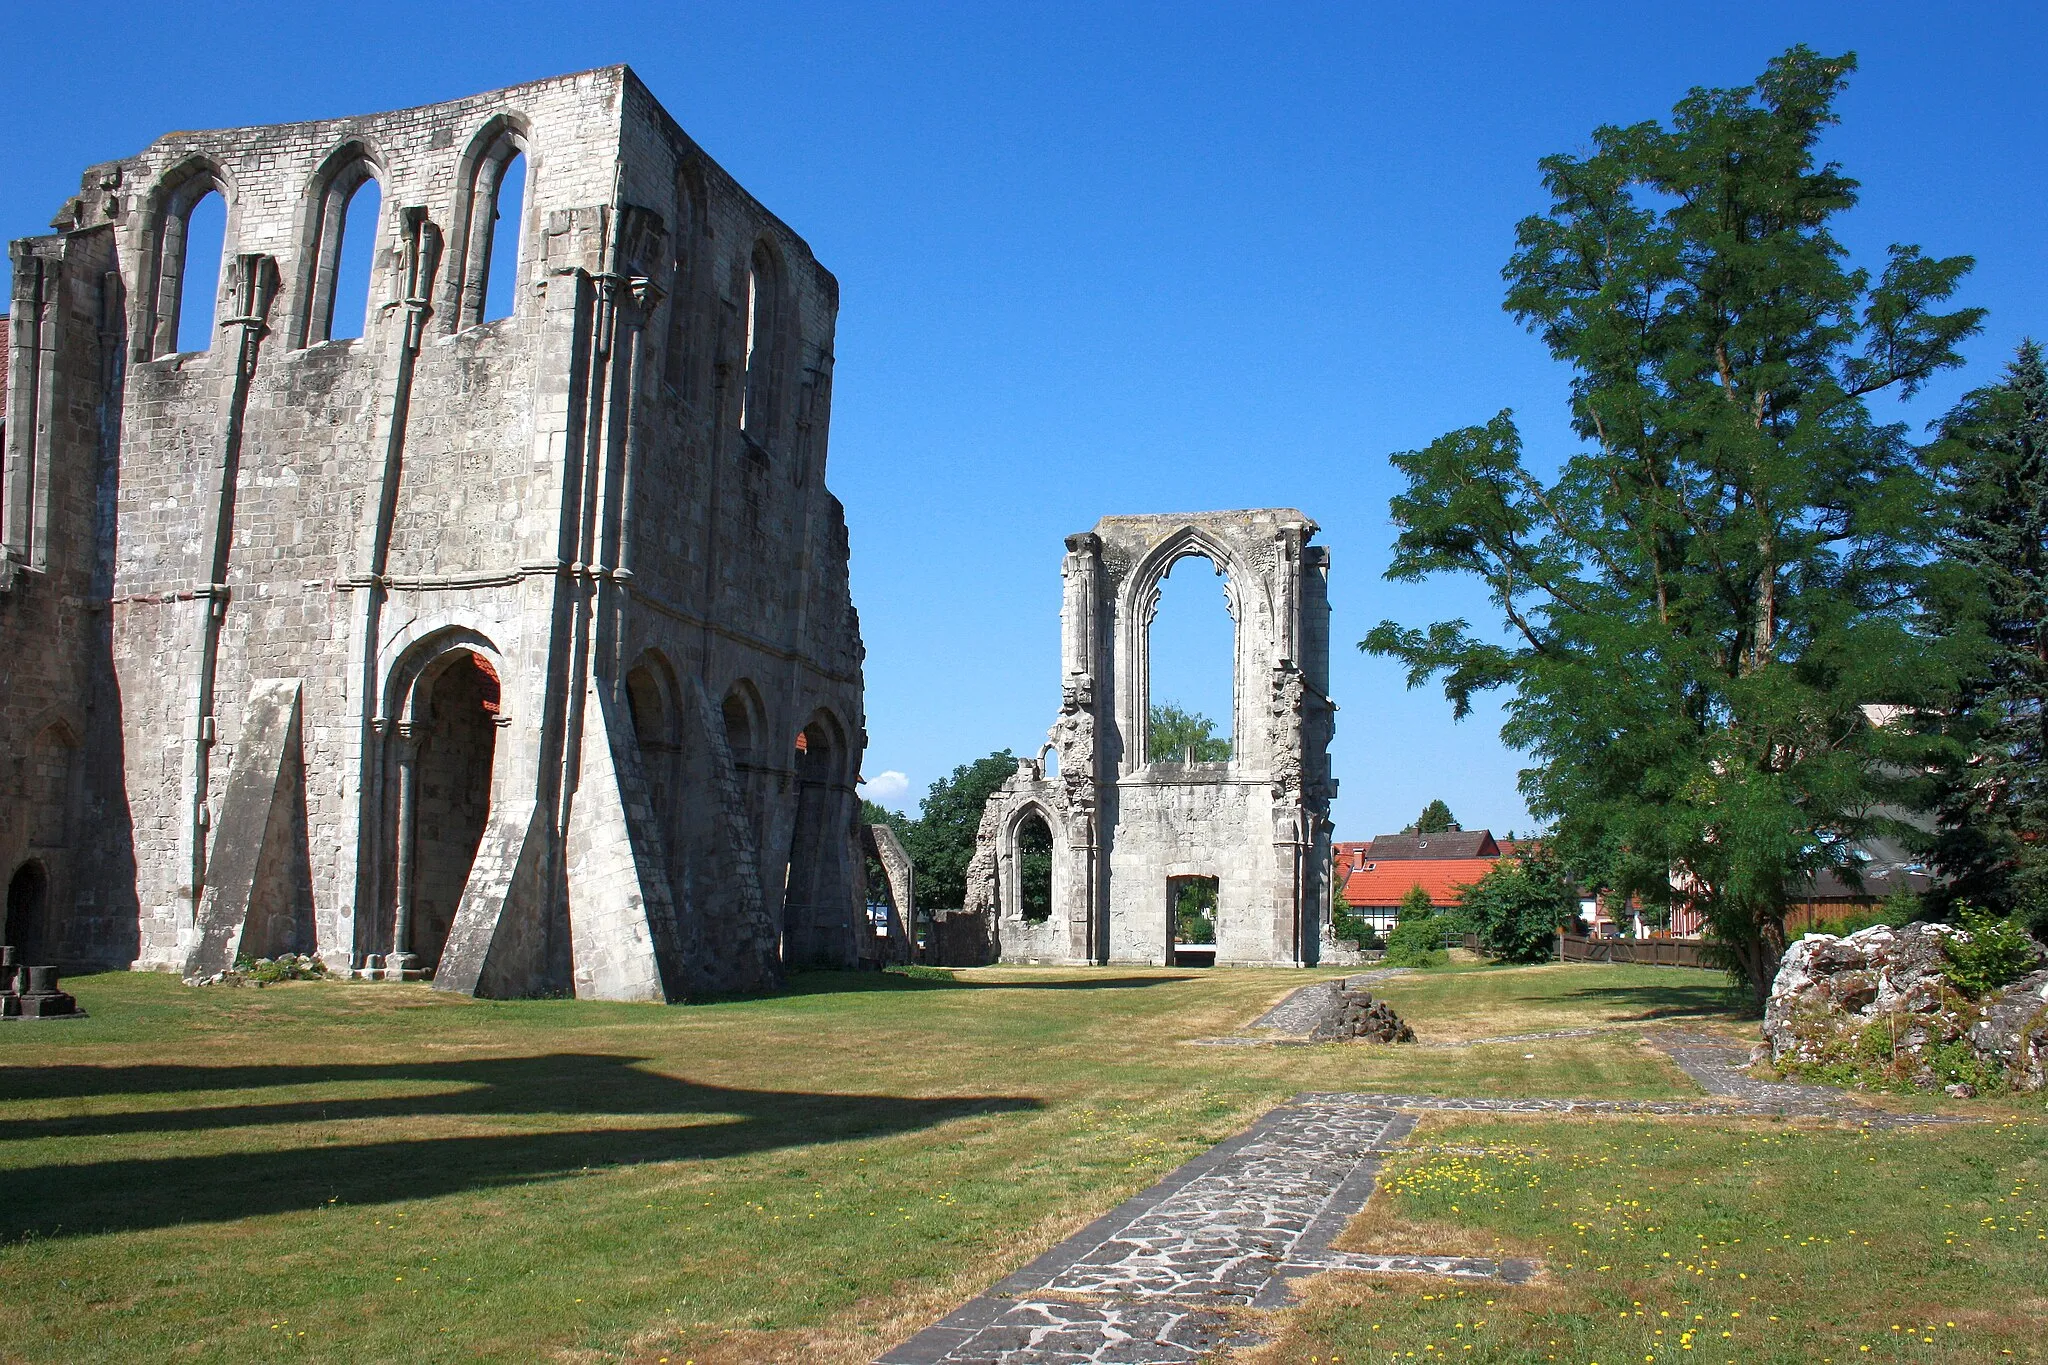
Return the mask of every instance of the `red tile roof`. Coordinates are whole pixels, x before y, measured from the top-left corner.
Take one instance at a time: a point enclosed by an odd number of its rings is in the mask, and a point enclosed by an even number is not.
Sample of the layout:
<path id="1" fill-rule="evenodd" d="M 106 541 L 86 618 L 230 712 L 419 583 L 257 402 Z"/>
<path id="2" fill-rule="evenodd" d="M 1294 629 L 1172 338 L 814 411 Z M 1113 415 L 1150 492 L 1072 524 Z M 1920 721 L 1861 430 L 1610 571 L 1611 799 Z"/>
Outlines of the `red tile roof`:
<path id="1" fill-rule="evenodd" d="M 1462 887 L 1475 883 L 1500 863 L 1498 858 L 1454 858 L 1373 860 L 1347 877 L 1342 888 L 1346 904 L 1354 908 L 1395 908 L 1413 887 L 1421 885 L 1438 908 L 1457 905 Z"/>

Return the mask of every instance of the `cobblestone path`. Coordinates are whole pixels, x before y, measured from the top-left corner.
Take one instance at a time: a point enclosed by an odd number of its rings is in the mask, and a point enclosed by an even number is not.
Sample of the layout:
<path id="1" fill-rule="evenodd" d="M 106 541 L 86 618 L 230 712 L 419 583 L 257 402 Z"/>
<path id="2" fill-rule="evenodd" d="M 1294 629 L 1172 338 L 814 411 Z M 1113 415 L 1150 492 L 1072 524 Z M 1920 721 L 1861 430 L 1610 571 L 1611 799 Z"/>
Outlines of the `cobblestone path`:
<path id="1" fill-rule="evenodd" d="M 1940 1116 L 1896 1114 L 1864 1106 L 1828 1087 L 1757 1081 L 1742 1074 L 1747 1051 L 1717 1036 L 1666 1029 L 1647 1035 L 1711 1096 L 1700 1100 L 1501 1099 L 1367 1093 L 1303 1094 L 1271 1111 L 1245 1131 L 1201 1155 L 924 1331 L 880 1357 L 875 1365 L 1173 1365 L 1201 1360 L 1227 1340 L 1226 1308 L 1283 1306 L 1295 1279 L 1328 1271 L 1423 1275 L 1521 1283 L 1541 1268 L 1534 1262 L 1413 1253 L 1377 1255 L 1334 1250 L 1331 1245 L 1371 1195 L 1383 1157 L 1412 1133 L 1416 1111 L 1598 1115 L 1830 1117 L 1882 1127 L 1955 1121 Z M 1300 1027 L 1281 1004 L 1260 1019 L 1259 1027 Z"/>
<path id="2" fill-rule="evenodd" d="M 1246 1131 L 1203 1154 L 935 1325 L 879 1358 L 878 1365 L 1164 1365 L 1198 1360 L 1223 1342 L 1224 1307 L 1282 1305 L 1290 1279 L 1336 1269 L 1519 1281 L 1535 1272 L 1532 1264 L 1436 1255 L 1367 1255 L 1331 1250 L 1331 1244 L 1372 1193 L 1381 1156 L 1409 1135 L 1415 1119 L 1393 1107 L 1358 1103 L 1348 1096 L 1311 1095 L 1280 1105 Z"/>

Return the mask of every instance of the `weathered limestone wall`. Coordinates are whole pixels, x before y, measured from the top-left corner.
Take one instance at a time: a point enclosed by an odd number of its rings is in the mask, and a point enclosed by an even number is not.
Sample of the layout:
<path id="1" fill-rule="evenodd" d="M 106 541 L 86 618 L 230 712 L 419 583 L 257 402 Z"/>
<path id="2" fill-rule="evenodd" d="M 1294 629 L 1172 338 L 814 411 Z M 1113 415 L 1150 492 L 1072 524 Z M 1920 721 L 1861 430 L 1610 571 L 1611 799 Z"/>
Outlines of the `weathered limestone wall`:
<path id="1" fill-rule="evenodd" d="M 1328 699 L 1327 552 L 1309 542 L 1317 528 L 1296 510 L 1271 510 L 1106 518 L 1091 532 L 1069 537 L 1064 565 L 1062 711 L 1042 749 L 987 803 L 969 873 L 966 917 L 983 927 L 949 924 L 943 937 L 955 953 L 1014 961 L 1166 963 L 1173 953 L 1170 878 L 1216 878 L 1216 957 L 1218 963 L 1314 963 L 1330 943 L 1331 827 L 1327 810 L 1336 790 L 1327 759 L 1336 706 Z M 1176 561 L 1205 556 L 1226 579 L 1226 597 L 1236 628 L 1233 757 L 1217 764 L 1148 753 L 1150 631 L 1162 580 Z M 1027 918 L 1018 893 L 1019 828 L 1035 812 L 1053 834 L 1052 914 L 1040 922 Z"/>
<path id="2" fill-rule="evenodd" d="M 51 372 L 62 423 L 10 430 L 3 520 L 49 505 L 50 533 L 9 537 L 0 592 L 0 642 L 25 679 L 0 699 L 0 757 L 19 766 L 54 715 L 80 752 L 63 809 L 77 830 L 62 858 L 0 827 L 0 870 L 33 856 L 52 865 L 50 953 L 70 958 L 184 968 L 196 947 L 214 831 L 254 690 L 268 679 L 298 681 L 311 904 L 301 908 L 331 966 L 377 968 L 396 950 L 433 967 L 462 903 L 478 921 L 461 952 L 514 944 L 524 966 L 449 965 L 448 979 L 660 999 L 693 987 L 762 985 L 789 963 L 855 961 L 856 772 L 864 740 L 858 621 L 848 594 L 844 513 L 824 485 L 837 285 L 801 241 L 706 157 L 623 66 L 403 112 L 275 127 L 170 134 L 136 157 L 89 169 L 55 236 L 17 243 L 10 376 Z M 174 352 L 183 215 L 209 189 L 228 204 L 216 338 L 205 352 Z M 341 203 L 364 177 L 377 182 L 376 250 L 364 336 L 325 341 Z M 513 312 L 483 320 L 491 232 L 518 234 Z M 524 208 L 493 223 L 496 176 L 515 154 L 527 161 Z M 24 291 L 44 287 L 23 260 L 55 262 L 56 315 Z M 806 885 L 798 933 L 785 933 L 784 886 Z M 815 829 L 790 871 L 799 808 Z"/>

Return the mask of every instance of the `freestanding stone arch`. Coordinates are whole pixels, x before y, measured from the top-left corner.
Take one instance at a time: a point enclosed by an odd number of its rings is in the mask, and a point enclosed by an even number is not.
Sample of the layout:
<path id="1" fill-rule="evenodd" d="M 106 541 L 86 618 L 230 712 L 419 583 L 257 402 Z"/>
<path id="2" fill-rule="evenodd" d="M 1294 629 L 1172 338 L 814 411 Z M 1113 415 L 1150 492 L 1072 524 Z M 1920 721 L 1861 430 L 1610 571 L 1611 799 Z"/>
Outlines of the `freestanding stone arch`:
<path id="1" fill-rule="evenodd" d="M 1218 962 L 1314 964 L 1329 934 L 1330 802 L 1336 791 L 1327 759 L 1336 706 L 1328 699 L 1328 551 L 1310 543 L 1317 526 L 1292 508 L 1178 515 L 1109 517 L 1066 542 L 1062 623 L 1062 708 L 1049 734 L 1057 772 L 1049 775 L 1045 751 L 1026 761 L 986 806 L 968 879 L 965 920 L 938 937 L 967 955 L 1013 961 L 1167 963 L 1172 957 L 1170 882 L 1190 875 L 1216 878 Z M 1235 625 L 1233 757 L 1220 763 L 1148 753 L 1150 623 L 1162 579 L 1177 560 L 1197 554 L 1217 566 Z M 1028 807 L 1043 812 L 1054 833 L 1054 909 L 1049 921 L 1027 922 L 1010 887 L 1016 824 Z"/>

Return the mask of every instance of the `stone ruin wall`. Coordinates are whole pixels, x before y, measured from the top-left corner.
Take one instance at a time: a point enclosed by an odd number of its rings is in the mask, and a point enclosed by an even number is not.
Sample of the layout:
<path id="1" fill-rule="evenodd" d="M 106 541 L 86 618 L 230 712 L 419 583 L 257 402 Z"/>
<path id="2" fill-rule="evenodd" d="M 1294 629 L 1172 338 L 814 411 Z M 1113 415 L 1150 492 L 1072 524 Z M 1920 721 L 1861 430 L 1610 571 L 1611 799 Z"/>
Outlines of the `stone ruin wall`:
<path id="1" fill-rule="evenodd" d="M 1331 950 L 1331 801 L 1336 789 L 1327 757 L 1336 708 L 1328 697 L 1328 552 L 1310 542 L 1317 528 L 1297 510 L 1266 510 L 1103 518 L 1093 531 L 1069 537 L 1063 567 L 1062 708 L 1044 749 L 1026 761 L 986 806 L 969 872 L 966 907 L 934 929 L 943 953 L 954 960 L 1166 963 L 1172 955 L 1169 879 L 1212 876 L 1218 883 L 1216 962 L 1313 964 Z M 1176 561 L 1205 556 L 1221 576 L 1236 631 L 1232 759 L 1212 764 L 1148 753 L 1150 629 L 1162 580 Z M 1052 914 L 1041 922 L 1025 918 L 1018 893 L 1019 826 L 1034 812 L 1045 820 L 1053 838 Z"/>
<path id="2" fill-rule="evenodd" d="M 417 754 L 415 882 L 427 926 L 470 956 L 456 976 L 475 989 L 671 999 L 688 987 L 762 985 L 788 963 L 851 964 L 864 956 L 853 784 L 864 744 L 860 647 L 842 508 L 823 485 L 838 286 L 801 241 L 703 154 L 623 66 L 394 114 L 167 136 L 136 157 L 90 168 L 51 236 L 15 242 L 9 375 L 48 415 L 8 430 L 0 630 L 11 673 L 0 695 L 0 761 L 23 773 L 56 735 L 68 745 L 63 774 L 0 821 L 0 872 L 49 869 L 43 949 L 58 959 L 186 969 L 214 926 L 230 948 L 257 922 L 279 950 L 314 951 L 339 970 L 390 952 L 400 855 L 395 792 Z M 369 172 L 381 191 L 376 255 L 363 337 L 322 341 L 322 244 L 332 198 Z M 166 235 L 198 192 L 212 188 L 229 208 L 216 337 L 209 351 L 178 354 Z M 513 314 L 481 321 L 492 175 L 516 151 L 528 162 L 520 245 Z M 494 746 L 450 735 L 433 705 L 454 665 L 495 673 Z M 240 891 L 208 884 L 235 839 L 255 848 Z M 473 873 L 454 862 L 481 804 L 485 826 Z M 750 278 L 768 307 L 749 357 Z M 433 766 L 465 741 L 472 761 Z M 487 763 L 488 793 L 463 785 Z"/>

